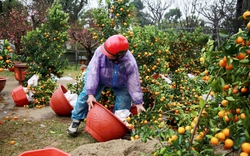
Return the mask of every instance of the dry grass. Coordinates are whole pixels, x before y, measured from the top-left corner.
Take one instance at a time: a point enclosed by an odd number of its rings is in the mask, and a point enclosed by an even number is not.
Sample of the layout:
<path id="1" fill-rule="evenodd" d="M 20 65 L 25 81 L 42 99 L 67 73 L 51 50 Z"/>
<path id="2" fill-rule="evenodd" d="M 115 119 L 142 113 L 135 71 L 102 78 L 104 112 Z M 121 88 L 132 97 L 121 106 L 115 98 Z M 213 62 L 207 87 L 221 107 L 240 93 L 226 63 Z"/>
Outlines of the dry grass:
<path id="1" fill-rule="evenodd" d="M 25 151 L 34 150 L 49 147 L 55 147 L 64 151 L 68 153 L 80 146 L 88 143 L 92 143 L 96 142 L 91 135 L 86 132 L 80 131 L 80 132 L 78 137 L 72 137 L 67 135 L 66 130 L 69 125 L 68 121 L 66 122 L 59 118 L 40 121 L 34 121 L 22 119 L 12 120 L 7 120 L 4 118 L 0 119 L 2 123 L 0 126 L 0 155 L 5 156 L 16 156 Z M 84 128 L 86 124 L 82 123 L 79 130 Z M 12 140 L 16 143 L 13 145 L 9 144 Z"/>
<path id="2" fill-rule="evenodd" d="M 9 80 L 15 80 L 14 73 L 15 72 L 10 72 L 9 70 L 5 70 L 2 72 L 0 72 L 0 76 L 8 77 L 6 78 Z"/>

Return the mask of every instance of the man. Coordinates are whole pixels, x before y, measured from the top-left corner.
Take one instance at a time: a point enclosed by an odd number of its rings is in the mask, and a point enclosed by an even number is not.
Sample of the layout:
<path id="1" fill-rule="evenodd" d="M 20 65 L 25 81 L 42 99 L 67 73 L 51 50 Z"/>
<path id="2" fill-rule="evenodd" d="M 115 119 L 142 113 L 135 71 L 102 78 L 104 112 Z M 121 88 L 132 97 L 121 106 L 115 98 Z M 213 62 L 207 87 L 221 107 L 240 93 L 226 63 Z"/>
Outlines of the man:
<path id="1" fill-rule="evenodd" d="M 77 134 L 77 130 L 79 126 L 81 121 L 85 119 L 89 110 L 93 107 L 93 103 L 95 102 L 100 98 L 102 90 L 106 87 L 110 87 L 113 91 L 116 96 L 114 111 L 119 110 L 126 109 L 130 110 L 131 104 L 134 104 L 137 108 L 137 112 L 144 111 L 143 102 L 143 94 L 141 89 L 138 68 L 135 59 L 129 50 L 129 45 L 128 41 L 124 36 L 120 35 L 113 35 L 106 40 L 104 44 L 97 48 L 88 66 L 85 74 L 84 83 L 84 87 L 82 91 L 79 95 L 71 117 L 73 121 L 68 129 L 68 133 L 72 135 Z"/>

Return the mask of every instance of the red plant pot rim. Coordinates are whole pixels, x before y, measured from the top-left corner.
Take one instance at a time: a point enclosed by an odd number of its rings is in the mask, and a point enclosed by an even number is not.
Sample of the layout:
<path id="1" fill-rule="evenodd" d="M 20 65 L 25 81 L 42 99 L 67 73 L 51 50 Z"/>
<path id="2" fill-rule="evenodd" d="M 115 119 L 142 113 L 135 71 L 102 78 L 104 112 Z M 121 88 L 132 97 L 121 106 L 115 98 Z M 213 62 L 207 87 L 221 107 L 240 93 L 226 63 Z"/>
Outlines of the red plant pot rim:
<path id="1" fill-rule="evenodd" d="M 53 111 L 58 115 L 67 116 L 67 115 L 71 115 L 71 111 L 73 110 L 73 107 L 66 98 L 64 94 L 65 92 L 66 94 L 67 90 L 61 83 L 53 94 L 50 101 L 50 105 Z M 60 96 L 61 100 L 57 102 L 59 102 L 59 103 L 55 103 L 55 100 L 58 100 L 58 95 L 55 94 L 58 94 L 58 92 L 62 95 Z M 62 109 L 62 103 L 60 103 L 62 101 L 64 102 L 64 106 Z"/>
<path id="2" fill-rule="evenodd" d="M 117 139 L 123 137 L 122 135 L 127 135 L 125 134 L 130 132 L 130 130 L 129 129 L 124 122 L 123 122 L 116 116 L 110 111 L 101 104 L 95 101 L 94 106 L 88 113 L 88 115 L 86 119 L 86 124 L 85 131 L 86 131 L 92 135 L 97 141 L 102 142 L 108 141 L 113 139 Z M 90 119 L 94 119 L 93 118 L 89 119 L 90 115 L 89 117 L 90 114 L 93 115 L 91 111 L 94 111 L 96 106 L 99 106 L 101 109 L 106 111 L 105 114 L 107 113 L 107 114 L 111 116 L 115 123 L 120 123 L 119 125 L 115 125 L 109 127 L 114 129 L 107 133 L 106 131 L 104 132 L 100 132 L 97 128 L 97 130 L 92 128 L 96 126 L 96 125 L 94 121 Z M 115 136 L 117 135 L 113 133 L 118 131 L 116 130 L 121 130 L 121 135 L 119 136 Z M 96 124 L 102 123 L 104 121 L 101 121 Z M 109 122 L 108 127 L 110 124 Z M 118 128 L 117 126 L 118 126 L 120 127 Z M 111 134 L 112 132 L 112 136 Z"/>
<path id="3" fill-rule="evenodd" d="M 6 77 L 0 76 L 0 80 L 2 80 L 0 81 L 5 80 L 6 82 L 7 78 Z"/>
<path id="4" fill-rule="evenodd" d="M 0 76 L 0 83 L 1 81 L 0 89 L 0 93 L 5 87 L 7 78 L 2 76 Z"/>

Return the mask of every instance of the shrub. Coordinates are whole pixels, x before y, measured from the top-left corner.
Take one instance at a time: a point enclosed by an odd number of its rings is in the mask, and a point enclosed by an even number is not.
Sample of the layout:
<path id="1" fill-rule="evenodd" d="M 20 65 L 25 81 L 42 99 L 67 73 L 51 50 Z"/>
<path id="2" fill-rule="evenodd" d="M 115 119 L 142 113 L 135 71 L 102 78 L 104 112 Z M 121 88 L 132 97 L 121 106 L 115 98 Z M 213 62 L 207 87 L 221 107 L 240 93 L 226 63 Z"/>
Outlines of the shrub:
<path id="1" fill-rule="evenodd" d="M 0 42 L 0 71 L 1 73 L 4 69 L 8 69 L 13 67 L 14 63 L 13 64 L 13 59 L 11 57 L 13 50 L 13 49 L 10 45 L 8 40 L 3 40 L 3 42 Z"/>
<path id="2" fill-rule="evenodd" d="M 66 52 L 66 47 L 65 43 L 68 39 L 67 31 L 69 27 L 67 24 L 68 14 L 64 13 L 61 5 L 55 4 L 48 10 L 48 16 L 47 21 L 38 28 L 34 30 L 28 32 L 27 35 L 22 38 L 24 48 L 21 50 L 26 52 L 27 56 L 26 60 L 26 64 L 28 67 L 28 73 L 26 76 L 26 81 L 35 74 L 39 73 L 41 75 L 40 79 L 44 79 L 45 80 L 51 77 L 51 73 L 58 77 L 62 77 L 63 71 L 67 66 L 69 62 L 65 59 L 61 59 L 62 54 Z"/>

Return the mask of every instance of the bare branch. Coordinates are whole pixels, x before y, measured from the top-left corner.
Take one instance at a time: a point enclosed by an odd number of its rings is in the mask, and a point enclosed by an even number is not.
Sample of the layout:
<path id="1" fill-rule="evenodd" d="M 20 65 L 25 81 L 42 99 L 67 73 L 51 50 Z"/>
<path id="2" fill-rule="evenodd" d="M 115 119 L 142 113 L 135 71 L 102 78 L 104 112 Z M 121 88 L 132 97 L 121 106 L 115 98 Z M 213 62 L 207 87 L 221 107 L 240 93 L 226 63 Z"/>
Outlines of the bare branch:
<path id="1" fill-rule="evenodd" d="M 147 5 L 145 5 L 149 12 L 148 11 L 149 16 L 154 23 L 161 23 L 163 21 L 165 13 L 166 13 L 168 8 L 172 5 L 172 0 L 169 2 L 164 2 L 160 0 L 153 1 L 151 0 L 146 0 L 143 2 Z"/>

